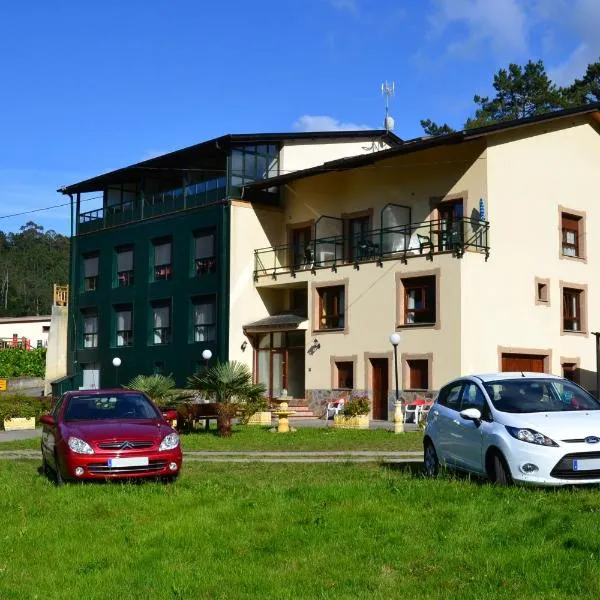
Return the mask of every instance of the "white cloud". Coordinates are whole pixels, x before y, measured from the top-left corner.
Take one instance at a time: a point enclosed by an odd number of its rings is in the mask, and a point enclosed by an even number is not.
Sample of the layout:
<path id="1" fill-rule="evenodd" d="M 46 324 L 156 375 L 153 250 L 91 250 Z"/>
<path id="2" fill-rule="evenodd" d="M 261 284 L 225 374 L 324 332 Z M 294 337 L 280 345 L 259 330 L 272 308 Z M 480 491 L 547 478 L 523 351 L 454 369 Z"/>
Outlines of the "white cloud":
<path id="1" fill-rule="evenodd" d="M 356 0 L 330 0 L 331 5 L 337 10 L 349 13 L 357 17 L 359 13 L 358 1 Z"/>
<path id="2" fill-rule="evenodd" d="M 373 129 L 368 125 L 349 122 L 343 122 L 330 116 L 325 116 L 303 115 L 292 124 L 294 130 L 307 132 L 314 131 L 342 131 L 365 130 Z"/>
<path id="3" fill-rule="evenodd" d="M 457 30 L 456 40 L 449 43 L 447 50 L 448 54 L 463 57 L 473 56 L 479 46 L 488 43 L 494 53 L 501 56 L 510 55 L 526 55 L 528 47 L 527 15 L 524 8 L 518 0 L 436 0 L 437 10 L 428 17 L 431 26 L 430 37 L 439 37 L 458 24 L 466 28 L 466 36 L 463 30 Z"/>

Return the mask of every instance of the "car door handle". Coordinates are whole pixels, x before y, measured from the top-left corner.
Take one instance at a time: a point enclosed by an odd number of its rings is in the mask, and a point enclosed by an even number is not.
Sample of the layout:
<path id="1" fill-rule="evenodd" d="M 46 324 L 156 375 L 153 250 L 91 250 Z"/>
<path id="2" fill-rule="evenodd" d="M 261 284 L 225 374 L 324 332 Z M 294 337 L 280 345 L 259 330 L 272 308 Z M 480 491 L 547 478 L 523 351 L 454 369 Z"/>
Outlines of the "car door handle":
<path id="1" fill-rule="evenodd" d="M 433 412 L 434 416 L 438 416 L 439 414 L 440 413 L 436 410 L 434 411 Z"/>
<path id="2" fill-rule="evenodd" d="M 453 422 L 458 425 L 462 424 L 461 423 L 458 419 L 453 419 Z"/>

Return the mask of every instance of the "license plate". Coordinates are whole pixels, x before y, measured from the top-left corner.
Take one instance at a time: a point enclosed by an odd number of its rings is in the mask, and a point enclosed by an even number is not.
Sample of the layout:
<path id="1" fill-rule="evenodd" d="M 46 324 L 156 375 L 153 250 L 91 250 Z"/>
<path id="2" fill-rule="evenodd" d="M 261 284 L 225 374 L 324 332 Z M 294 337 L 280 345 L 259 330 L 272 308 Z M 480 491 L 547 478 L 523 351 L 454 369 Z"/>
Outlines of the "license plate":
<path id="1" fill-rule="evenodd" d="M 575 471 L 596 470 L 600 470 L 600 459 L 582 459 L 580 460 L 573 460 L 573 470 Z"/>
<path id="2" fill-rule="evenodd" d="M 108 460 L 108 465 L 110 468 L 117 467 L 148 466 L 149 462 L 148 457 L 132 457 L 130 458 L 113 458 Z"/>

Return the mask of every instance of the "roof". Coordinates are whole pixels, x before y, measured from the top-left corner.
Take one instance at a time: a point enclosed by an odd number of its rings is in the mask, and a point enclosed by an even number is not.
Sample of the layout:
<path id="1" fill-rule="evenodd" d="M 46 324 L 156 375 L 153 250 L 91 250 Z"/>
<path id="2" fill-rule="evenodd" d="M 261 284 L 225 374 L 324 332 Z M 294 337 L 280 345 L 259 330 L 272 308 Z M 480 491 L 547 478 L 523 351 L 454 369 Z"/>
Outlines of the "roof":
<path id="1" fill-rule="evenodd" d="M 290 312 L 285 312 L 267 317 L 243 326 L 243 330 L 251 330 L 262 329 L 266 330 L 277 329 L 296 329 L 299 325 L 307 320 L 307 317 Z"/>
<path id="2" fill-rule="evenodd" d="M 34 316 L 10 317 L 0 318 L 0 325 L 4 324 L 17 323 L 36 322 L 40 322 L 51 321 L 51 315 L 45 315 L 41 316 L 38 315 Z"/>
<path id="3" fill-rule="evenodd" d="M 230 146 L 243 143 L 280 143 L 288 141 L 328 140 L 357 138 L 362 139 L 370 139 L 374 137 L 379 137 L 386 140 L 392 146 L 401 144 L 402 140 L 393 133 L 385 130 L 353 130 L 351 131 L 293 132 L 283 133 L 268 133 L 228 134 L 215 138 L 118 169 L 60 188 L 56 191 L 65 194 L 97 191 L 108 184 L 121 182 L 123 175 L 137 173 L 139 176 L 139 171 L 159 168 L 167 170 L 171 168 L 181 170 L 187 166 L 192 167 L 181 162 L 198 155 L 211 156 L 220 156 Z"/>
<path id="4" fill-rule="evenodd" d="M 281 185 L 296 180 L 337 170 L 341 171 L 369 165 L 392 157 L 399 156 L 446 145 L 454 145 L 489 136 L 489 135 L 542 123 L 555 121 L 570 117 L 596 113 L 596 120 L 600 124 L 600 102 L 582 106 L 548 113 L 526 118 L 502 122 L 487 126 L 459 131 L 453 133 L 435 136 L 421 137 L 405 141 L 398 145 L 382 151 L 352 157 L 333 160 L 320 165 L 282 175 L 244 186 L 244 190 L 248 191 Z"/>

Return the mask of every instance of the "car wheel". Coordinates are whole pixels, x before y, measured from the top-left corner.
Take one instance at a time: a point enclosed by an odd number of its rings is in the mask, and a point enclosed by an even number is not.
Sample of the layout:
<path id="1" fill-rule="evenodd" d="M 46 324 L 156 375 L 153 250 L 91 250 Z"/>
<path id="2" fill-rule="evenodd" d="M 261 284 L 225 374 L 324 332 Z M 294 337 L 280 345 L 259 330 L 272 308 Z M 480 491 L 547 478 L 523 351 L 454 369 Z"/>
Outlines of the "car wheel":
<path id="1" fill-rule="evenodd" d="M 50 479 L 50 469 L 43 451 L 43 447 L 41 447 L 42 461 L 42 472 L 46 478 Z"/>
<path id="2" fill-rule="evenodd" d="M 55 465 L 54 478 L 54 482 L 56 486 L 62 486 L 64 482 L 64 480 L 60 471 L 60 468 L 58 458 L 56 454 L 55 455 Z"/>
<path id="3" fill-rule="evenodd" d="M 491 478 L 494 483 L 501 486 L 508 486 L 513 483 L 509 468 L 503 456 L 498 453 L 494 453 L 492 460 L 492 471 Z"/>
<path id="4" fill-rule="evenodd" d="M 426 441 L 424 449 L 424 475 L 427 477 L 436 477 L 438 473 L 439 467 L 439 463 L 436 451 L 431 441 Z"/>

